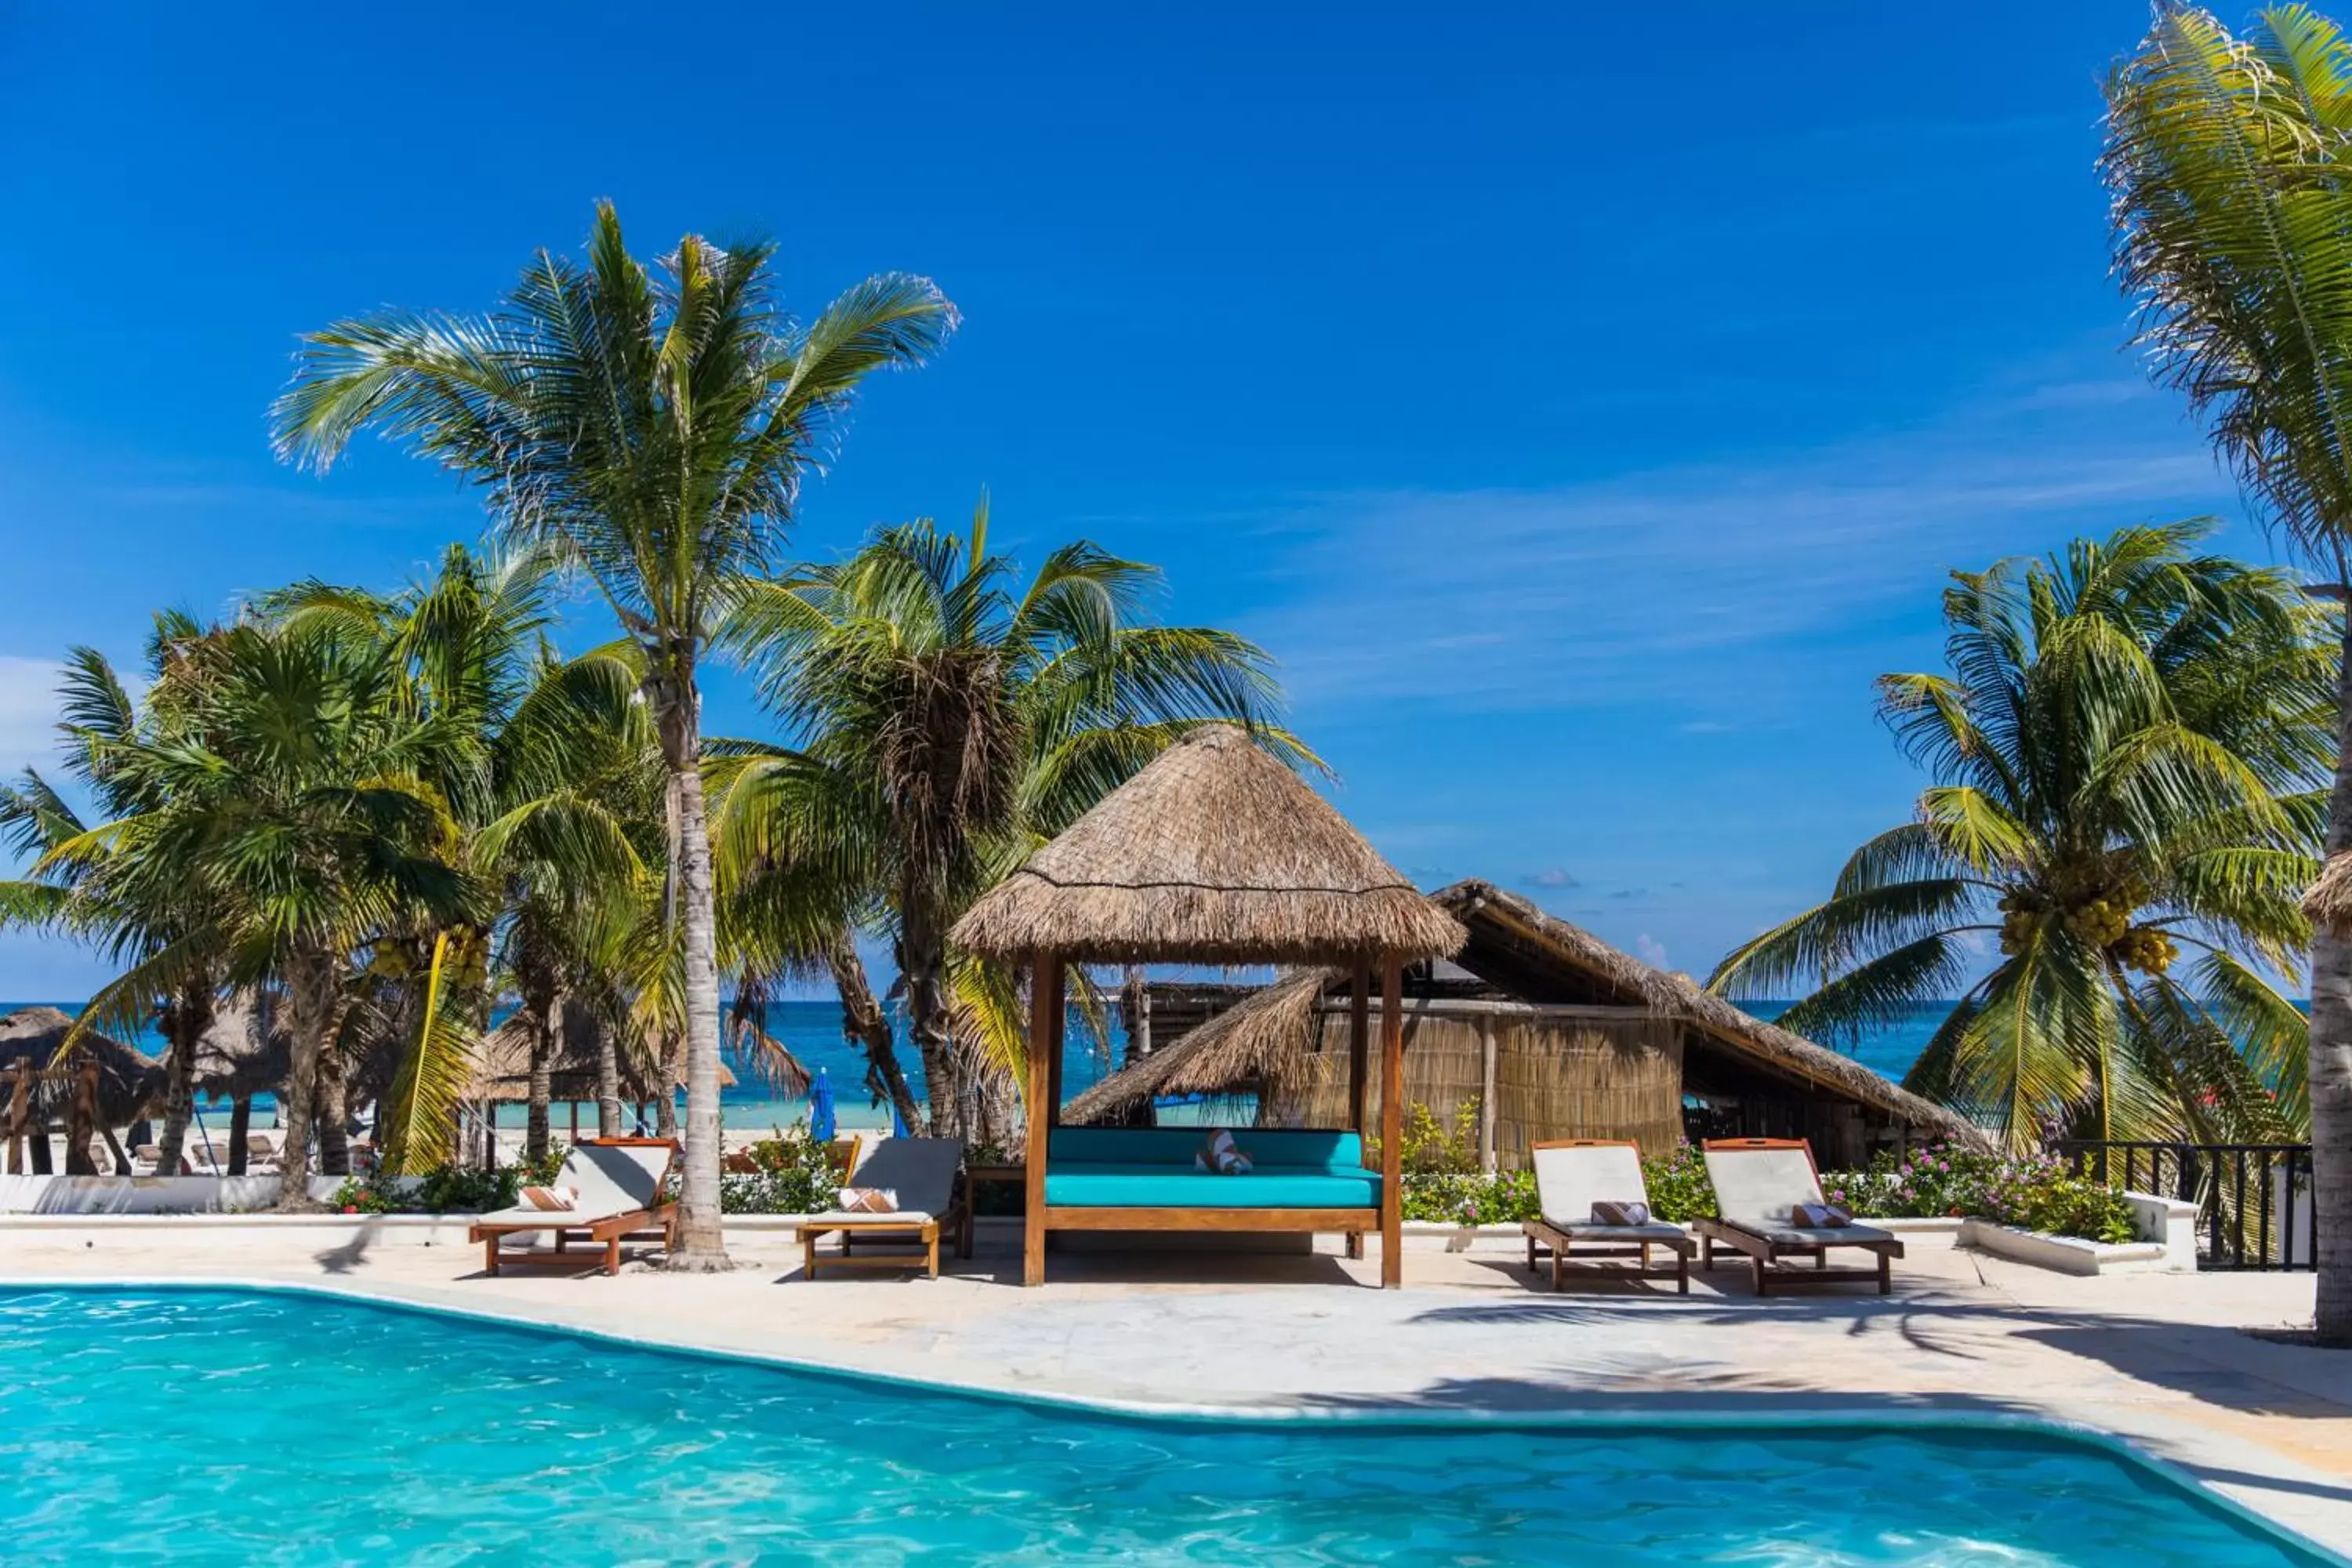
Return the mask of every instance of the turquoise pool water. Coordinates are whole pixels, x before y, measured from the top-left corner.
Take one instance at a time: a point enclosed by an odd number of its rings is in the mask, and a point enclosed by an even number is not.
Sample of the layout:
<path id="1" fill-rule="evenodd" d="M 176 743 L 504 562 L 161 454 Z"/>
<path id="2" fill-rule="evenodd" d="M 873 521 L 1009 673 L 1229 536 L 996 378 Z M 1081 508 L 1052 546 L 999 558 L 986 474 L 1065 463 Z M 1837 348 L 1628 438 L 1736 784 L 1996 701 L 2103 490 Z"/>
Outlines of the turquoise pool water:
<path id="1" fill-rule="evenodd" d="M 2156 1473 L 2097 1447 L 2026 1432 L 1872 1428 L 1333 1429 L 1126 1420 L 830 1378 L 309 1297 L 216 1291 L 18 1291 L 0 1292 L 0 1470 L 10 1496 L 0 1555 L 6 1562 L 525 1563 L 820 1562 L 1438 1563 L 2038 1565 L 2273 1568 L 2315 1561 L 2201 1503 Z"/>

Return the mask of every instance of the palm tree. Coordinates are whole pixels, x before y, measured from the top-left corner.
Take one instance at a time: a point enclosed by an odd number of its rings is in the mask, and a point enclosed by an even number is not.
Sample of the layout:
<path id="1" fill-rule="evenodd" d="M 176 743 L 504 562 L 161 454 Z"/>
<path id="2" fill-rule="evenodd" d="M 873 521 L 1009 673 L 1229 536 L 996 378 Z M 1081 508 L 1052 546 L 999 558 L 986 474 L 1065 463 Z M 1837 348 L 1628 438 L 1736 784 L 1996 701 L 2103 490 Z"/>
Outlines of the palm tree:
<path id="1" fill-rule="evenodd" d="M 401 673 L 374 643 L 313 622 L 275 626 L 249 622 L 179 643 L 153 699 L 175 710 L 155 731 L 105 742 L 98 764 L 119 780 L 134 809 L 58 844 L 37 868 L 100 877 L 110 898 L 133 903 L 183 899 L 205 912 L 205 924 L 169 943 L 94 996 L 81 1017 L 92 1028 L 131 1025 L 149 996 L 218 951 L 233 985 L 278 979 L 290 1002 L 292 1059 L 283 1106 L 287 1143 L 281 1207 L 306 1207 L 313 1132 L 330 1174 L 341 1166 L 342 1065 L 337 1044 L 354 997 L 351 971 L 366 967 L 374 943 L 423 924 L 478 922 L 479 891 L 455 860 L 455 815 L 479 787 L 480 760 L 462 726 L 415 714 L 403 696 Z"/>
<path id="2" fill-rule="evenodd" d="M 2292 973 L 2307 932 L 2297 899 L 2314 874 L 2332 736 L 2333 626 L 2284 574 L 2191 552 L 2207 523 L 2125 528 L 2103 542 L 2079 541 L 2051 561 L 2007 560 L 1982 573 L 1957 573 L 1944 600 L 1949 673 L 1882 676 L 1880 710 L 1906 749 L 1934 776 L 1912 820 L 1858 848 L 1828 900 L 1734 951 L 1711 979 L 1716 989 L 1755 998 L 1813 988 L 1779 1020 L 1798 1032 L 1833 1034 L 1886 1022 L 1935 999 L 1962 994 L 1911 1073 L 1908 1087 L 1995 1120 L 2015 1147 L 2033 1147 L 2050 1131 L 2101 1139 L 2284 1139 L 2303 1124 L 2305 1018 L 2267 976 Z M 1979 953 L 1998 948 L 1989 973 L 1968 984 Z"/>
<path id="3" fill-rule="evenodd" d="M 343 321 L 309 338 L 295 381 L 275 409 L 278 451 L 325 468 L 368 426 L 487 487 L 494 513 L 513 539 L 545 543 L 587 569 L 645 661 L 643 680 L 667 773 L 674 909 L 682 939 L 688 1104 L 679 1239 L 673 1268 L 726 1268 L 719 1205 L 720 1032 L 715 917 L 702 784 L 698 662 L 740 580 L 768 566 L 795 513 L 803 475 L 825 458 L 856 387 L 875 370 L 921 363 L 940 348 L 955 323 L 953 308 L 928 279 L 895 274 L 871 278 L 836 299 L 803 328 L 776 303 L 768 243 L 721 248 L 690 235 L 654 269 L 630 257 L 613 206 L 599 205 L 585 265 L 541 252 L 497 313 L 470 319 L 394 311 Z"/>
<path id="4" fill-rule="evenodd" d="M 1018 1051 L 1018 1027 L 1004 1027 L 1006 987 L 960 969 L 946 933 L 971 900 L 1152 757 L 1201 722 L 1241 721 L 1292 758 L 1307 757 L 1290 736 L 1265 726 L 1278 699 L 1263 651 L 1228 632 L 1151 624 L 1144 611 L 1160 581 L 1156 568 L 1114 557 L 1084 540 L 1054 549 L 1025 584 L 1008 558 L 989 552 L 984 500 L 966 540 L 923 521 L 883 531 L 853 556 L 744 589 L 724 633 L 753 668 L 763 700 L 786 728 L 791 745 L 728 747 L 719 833 L 726 881 L 754 899 L 764 879 L 781 876 L 799 895 L 797 937 L 781 942 L 833 970 L 853 1019 L 872 1004 L 846 932 L 859 925 L 884 925 L 893 937 L 935 1130 L 961 1136 L 977 1132 L 972 1098 L 992 1060 Z M 886 1082 L 887 1030 L 867 1047 Z M 960 1051 L 954 1020 L 960 1006 L 973 1017 Z"/>
<path id="5" fill-rule="evenodd" d="M 0 884 L 0 921 L 41 927 L 77 935 L 130 967 L 131 984 L 118 987 L 117 1016 L 134 1015 L 132 1027 L 152 1016 L 166 1043 L 167 1094 L 157 1169 L 166 1173 L 178 1171 L 193 1114 L 198 1047 L 212 1023 L 222 974 L 217 928 L 185 887 L 131 883 L 109 872 L 106 858 L 52 859 L 52 853 L 89 833 L 89 826 L 48 779 L 28 767 L 15 784 L 0 785 L 0 830 L 16 851 L 44 863 L 36 875 Z M 113 748 L 142 739 L 160 740 L 172 702 L 138 704 L 104 655 L 79 647 L 68 657 L 59 694 L 69 771 L 108 820 L 163 804 L 141 795 L 148 784 L 112 765 Z M 157 616 L 146 659 L 150 685 L 163 680 L 174 648 L 200 633 L 184 616 Z"/>
<path id="6" fill-rule="evenodd" d="M 412 711 L 460 726 L 488 766 L 487 784 L 457 824 L 464 839 L 456 858 L 485 887 L 495 889 L 505 974 L 519 992 L 530 1049 L 526 1155 L 541 1159 L 549 1145 L 550 1074 L 566 992 L 598 988 L 584 953 L 617 923 L 635 930 L 652 860 L 659 852 L 658 755 L 636 694 L 642 673 L 634 645 L 624 642 L 566 660 L 553 652 L 555 564 L 543 550 L 487 558 L 460 544 L 448 547 L 435 575 L 390 598 L 310 581 L 264 597 L 260 609 L 286 624 L 320 624 L 375 643 L 403 673 Z M 434 1164 L 488 1022 L 492 995 L 486 931 L 463 926 L 421 930 L 378 945 L 376 1009 L 407 1042 L 385 1152 L 398 1165 L 415 1134 L 422 1163 Z M 607 1135 L 619 1132 L 616 1092 L 600 1097 Z"/>
<path id="7" fill-rule="evenodd" d="M 2108 132 L 2101 169 L 2111 195 L 2118 276 L 2141 311 L 2138 340 L 2158 381 L 2185 393 L 2251 500 L 2338 584 L 2347 581 L 2345 542 L 2352 531 L 2352 44 L 2335 24 L 2299 6 L 2263 11 L 2241 39 L 2203 9 L 2160 5 L 2145 40 L 2107 79 Z M 2352 933 L 2322 929 L 2313 935 L 2310 1080 L 2319 1279 L 2315 1328 L 2322 1342 L 2352 1345 Z M 2352 850 L 2352 721 L 2342 724 L 2325 847 L 2331 858 Z"/>

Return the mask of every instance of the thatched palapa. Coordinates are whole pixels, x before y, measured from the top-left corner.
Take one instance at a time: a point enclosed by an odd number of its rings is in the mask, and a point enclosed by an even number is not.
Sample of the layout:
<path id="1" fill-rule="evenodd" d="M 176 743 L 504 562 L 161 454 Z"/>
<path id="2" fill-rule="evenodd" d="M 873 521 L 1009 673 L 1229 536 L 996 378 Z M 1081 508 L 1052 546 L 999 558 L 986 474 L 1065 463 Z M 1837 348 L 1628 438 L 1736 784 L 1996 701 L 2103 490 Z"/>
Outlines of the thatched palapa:
<path id="1" fill-rule="evenodd" d="M 97 1118 L 100 1126 L 115 1130 L 158 1112 L 167 1087 L 163 1062 L 95 1031 L 85 1032 L 61 1062 L 55 1058 L 74 1022 L 70 1016 L 53 1006 L 36 1005 L 0 1016 L 0 1069 L 12 1071 L 24 1063 L 36 1069 L 98 1068 Z M 35 1115 L 62 1115 L 71 1089 L 62 1083 L 49 1083 L 34 1091 Z"/>
<path id="2" fill-rule="evenodd" d="M 1709 1132 L 1811 1137 L 1823 1158 L 1858 1162 L 1880 1141 L 1937 1137 L 1981 1144 L 1985 1134 L 1957 1113 L 1909 1092 L 1860 1063 L 1749 1015 L 1684 976 L 1662 972 L 1522 899 L 1482 881 L 1464 881 L 1431 897 L 1466 926 L 1469 940 L 1446 974 L 1416 973 L 1406 987 L 1407 1070 L 1413 1095 L 1443 1117 L 1479 1086 L 1475 1070 L 1451 1071 L 1429 1058 L 1482 1032 L 1501 1037 L 1488 1147 L 1507 1167 L 1532 1137 L 1630 1136 L 1647 1145 L 1676 1131 L 1658 1102 L 1661 1085 Z M 1118 1121 L 1160 1095 L 1255 1096 L 1266 1121 L 1323 1119 L 1336 1060 L 1329 1025 L 1349 980 L 1343 971 L 1307 970 L 1246 995 L 1075 1100 L 1065 1113 L 1072 1122 Z"/>
<path id="3" fill-rule="evenodd" d="M 2328 859 L 2320 878 L 2305 895 L 2301 908 L 2314 924 L 2340 937 L 2352 936 L 2352 852 L 2336 854 Z"/>
<path id="4" fill-rule="evenodd" d="M 476 1057 L 475 1069 L 463 1098 L 474 1102 L 519 1103 L 530 1099 L 530 1060 L 532 1029 L 529 1020 L 518 1012 L 489 1031 Z M 553 1102 L 587 1104 L 596 1100 L 597 1066 L 603 1032 L 612 1026 L 589 1006 L 567 1001 L 559 1005 L 559 1039 L 551 1069 Z M 617 1076 L 623 1101 L 642 1102 L 662 1098 L 683 1085 L 682 1077 L 656 1070 L 624 1041 L 616 1040 Z M 737 1079 L 722 1060 L 719 1068 L 721 1089 L 733 1087 Z"/>
<path id="5" fill-rule="evenodd" d="M 1465 936 L 1459 923 L 1432 905 L 1307 784 L 1235 725 L 1203 726 L 1154 760 L 976 903 L 953 930 L 954 942 L 970 952 L 1009 961 L 1044 951 L 1077 963 L 1308 963 L 1386 953 L 1420 957 L 1454 952 Z"/>

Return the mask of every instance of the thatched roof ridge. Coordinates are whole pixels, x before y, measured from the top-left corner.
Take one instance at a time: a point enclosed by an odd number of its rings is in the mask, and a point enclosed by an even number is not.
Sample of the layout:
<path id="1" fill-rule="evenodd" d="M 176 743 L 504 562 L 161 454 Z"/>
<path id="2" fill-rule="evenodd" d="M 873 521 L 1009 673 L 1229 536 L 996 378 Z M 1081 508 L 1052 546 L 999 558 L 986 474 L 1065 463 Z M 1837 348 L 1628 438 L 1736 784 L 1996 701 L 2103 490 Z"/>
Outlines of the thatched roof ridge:
<path id="1" fill-rule="evenodd" d="M 1475 879 L 1457 883 L 1431 895 L 1432 900 L 1470 923 L 1493 922 L 1622 991 L 1626 1002 L 1645 1004 L 1675 1016 L 1720 1043 L 1919 1128 L 1972 1145 L 1988 1142 L 1986 1131 L 1957 1112 L 1912 1093 L 1871 1068 L 1802 1037 L 1757 1018 L 1685 976 L 1657 970 L 1524 899 Z"/>
<path id="2" fill-rule="evenodd" d="M 1214 1095 L 1283 1084 L 1292 1077 L 1309 1047 L 1317 1005 L 1328 985 L 1344 978 L 1342 971 L 1314 968 L 1287 974 L 1183 1034 L 1181 1037 L 1105 1079 L 1068 1102 L 1061 1113 L 1066 1121 L 1081 1124 L 1113 1114 L 1145 1100 L 1192 1093 Z"/>
<path id="3" fill-rule="evenodd" d="M 1046 951 L 1080 963 L 1311 963 L 1386 952 L 1415 958 L 1457 952 L 1465 934 L 1450 916 L 1433 907 L 1307 783 L 1235 725 L 1204 725 L 1165 751 L 980 900 L 953 929 L 953 941 L 969 952 L 1006 960 Z"/>
<path id="4" fill-rule="evenodd" d="M 95 1064 L 100 1069 L 97 1100 L 98 1121 L 108 1127 L 121 1127 L 160 1110 L 166 1089 L 164 1063 L 127 1045 L 93 1031 L 84 1034 L 61 1067 L 70 1069 Z M 12 1070 L 22 1061 L 37 1069 L 48 1069 L 74 1021 L 71 1016 L 54 1006 L 35 1005 L 0 1016 L 0 1068 Z M 69 1087 L 47 1084 L 36 1091 L 35 1106 L 61 1117 L 71 1095 Z"/>
<path id="5" fill-rule="evenodd" d="M 2343 852 L 2329 858 L 2319 879 L 2305 895 L 2301 906 L 2304 913 L 2316 925 L 2340 936 L 2352 936 L 2352 852 Z"/>

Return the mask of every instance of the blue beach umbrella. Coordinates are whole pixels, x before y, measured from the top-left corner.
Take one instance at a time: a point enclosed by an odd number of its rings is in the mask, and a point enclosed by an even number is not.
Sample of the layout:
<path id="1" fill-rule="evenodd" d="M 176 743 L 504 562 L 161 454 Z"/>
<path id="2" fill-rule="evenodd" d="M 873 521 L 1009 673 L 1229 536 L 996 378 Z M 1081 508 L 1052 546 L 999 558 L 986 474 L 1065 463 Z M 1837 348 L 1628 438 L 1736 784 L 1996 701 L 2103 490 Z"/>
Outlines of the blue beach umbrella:
<path id="1" fill-rule="evenodd" d="M 892 1136 L 903 1138 L 909 1135 L 897 1100 L 893 1098 L 890 1101 L 891 1112 L 891 1127 Z"/>
<path id="2" fill-rule="evenodd" d="M 821 1142 L 830 1141 L 835 1137 L 836 1127 L 836 1110 L 835 1094 L 829 1080 L 827 1069 L 820 1065 L 811 1085 L 809 1094 L 811 1131 L 813 1137 Z"/>

